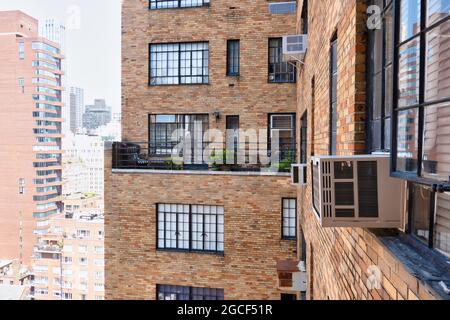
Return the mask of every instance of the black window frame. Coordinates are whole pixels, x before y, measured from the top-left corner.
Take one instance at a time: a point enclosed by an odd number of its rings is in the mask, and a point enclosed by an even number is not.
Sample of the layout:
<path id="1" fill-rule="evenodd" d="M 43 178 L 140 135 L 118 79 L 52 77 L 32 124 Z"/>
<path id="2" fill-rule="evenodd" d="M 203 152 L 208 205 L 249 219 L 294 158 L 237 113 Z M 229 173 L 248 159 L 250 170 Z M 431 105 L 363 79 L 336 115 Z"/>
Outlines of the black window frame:
<path id="1" fill-rule="evenodd" d="M 301 19 L 302 23 L 301 28 L 302 34 L 308 34 L 308 0 L 304 0 L 303 3 L 301 15 Z"/>
<path id="2" fill-rule="evenodd" d="M 283 197 L 281 203 L 281 211 L 282 219 L 281 228 L 282 240 L 293 240 L 293 241 L 297 240 L 298 236 L 298 232 L 297 227 L 298 227 L 297 222 L 297 217 L 298 203 L 297 198 L 291 198 Z M 291 207 L 286 208 L 284 204 L 286 200 L 290 203 L 291 199 L 295 201 L 295 210 L 294 217 L 293 217 L 295 222 L 293 227 L 289 224 L 286 228 L 290 229 L 294 228 L 295 234 L 295 236 L 286 235 L 284 231 L 285 226 L 284 222 L 285 216 L 285 209 L 289 210 L 293 208 L 289 208 Z M 287 219 L 292 219 L 292 217 L 288 216 Z"/>
<path id="3" fill-rule="evenodd" d="M 338 100 L 337 98 L 338 94 L 337 89 L 338 91 L 338 38 L 336 31 L 330 42 L 329 61 L 329 80 L 330 84 L 329 89 L 329 155 L 337 155 L 337 142 L 338 106 Z M 336 53 L 336 56 L 333 54 Z"/>
<path id="4" fill-rule="evenodd" d="M 366 113 L 367 117 L 366 124 L 367 131 L 366 138 L 367 153 L 380 152 L 390 152 L 391 148 L 391 136 L 393 101 L 392 102 L 393 92 L 391 94 L 391 100 L 386 96 L 388 87 L 392 92 L 393 77 L 394 51 L 394 40 L 393 36 L 394 30 L 394 0 L 387 0 L 383 1 L 377 0 L 368 0 L 368 5 L 378 5 L 381 3 L 383 6 L 380 13 L 377 28 L 368 30 L 368 35 L 367 74 L 367 108 Z M 375 100 L 379 101 L 380 105 L 380 113 L 379 117 L 375 117 L 375 111 L 376 105 Z M 381 47 L 377 47 L 377 32 L 381 32 Z M 392 20 L 391 30 L 388 30 L 388 25 L 385 20 L 390 16 Z M 377 76 L 381 77 L 379 85 L 380 92 L 375 92 L 377 85 L 376 81 Z M 374 70 L 377 59 L 381 60 L 380 70 Z M 392 32 L 391 40 L 392 42 L 388 44 L 387 32 Z M 388 56 L 387 48 L 391 48 L 390 56 Z M 379 145 L 376 145 L 375 141 L 379 141 Z M 390 68 L 391 74 L 387 73 Z M 389 104 L 391 109 L 389 112 Z"/>
<path id="5" fill-rule="evenodd" d="M 157 135 L 156 134 L 158 125 L 165 124 L 167 125 L 172 124 L 178 129 L 185 129 L 188 124 L 192 125 L 196 120 L 187 120 L 188 117 L 198 117 L 197 121 L 201 121 L 204 127 L 202 132 L 206 132 L 209 128 L 209 114 L 201 113 L 197 114 L 148 114 L 148 149 L 149 155 L 156 157 L 167 157 L 172 155 L 171 151 L 177 144 L 181 142 L 182 137 L 180 136 L 178 141 L 171 141 L 170 139 L 166 139 L 165 142 L 162 140 L 158 143 Z M 166 123 L 157 122 L 156 119 L 159 116 L 170 116 L 175 117 L 175 122 Z M 193 140 L 191 144 L 193 149 L 195 146 L 194 135 L 190 136 Z M 193 152 L 192 153 L 191 163 L 195 163 L 195 156 Z M 204 148 L 208 142 L 206 141 L 202 141 L 202 148 Z M 158 150 L 171 150 L 166 152 L 158 152 Z M 166 138 L 170 138 L 169 137 L 166 126 Z M 152 121 L 154 117 L 155 121 Z"/>
<path id="6" fill-rule="evenodd" d="M 238 39 L 234 39 L 230 40 L 227 40 L 227 70 L 226 75 L 229 76 L 240 76 L 240 40 Z"/>
<path id="7" fill-rule="evenodd" d="M 401 0 L 394 0 L 394 48 L 393 73 L 394 77 L 393 82 L 393 106 L 391 138 L 391 176 L 413 182 L 430 186 L 437 188 L 439 183 L 450 189 L 450 176 L 447 181 L 437 180 L 427 177 L 422 177 L 423 167 L 424 123 L 424 108 L 431 107 L 444 103 L 450 103 L 450 97 L 426 101 L 426 97 L 425 93 L 426 89 L 427 51 L 427 35 L 432 30 L 445 23 L 450 21 L 450 15 L 427 25 L 428 13 L 426 0 L 420 0 L 420 31 L 404 40 L 400 40 L 401 18 Z M 400 48 L 417 40 L 418 40 L 419 52 L 419 68 L 418 104 L 413 104 L 403 107 L 399 107 L 399 88 Z M 397 137 L 398 131 L 399 113 L 408 110 L 417 110 L 417 126 L 418 130 L 416 139 L 412 142 L 417 144 L 417 160 L 411 159 L 412 162 L 417 161 L 413 164 L 417 167 L 415 171 L 399 171 L 397 167 L 398 163 L 398 141 Z"/>
<path id="8" fill-rule="evenodd" d="M 159 10 L 178 9 L 182 9 L 197 8 L 206 7 L 210 6 L 210 0 L 199 0 L 203 3 L 199 5 L 196 5 L 182 6 L 182 0 L 149 0 L 149 10 Z M 177 7 L 158 7 L 159 2 L 160 3 L 168 3 L 166 2 L 172 2 L 177 3 Z M 152 7 L 153 2 L 155 5 L 156 3 L 156 7 Z"/>
<path id="9" fill-rule="evenodd" d="M 197 85 L 209 85 L 210 78 L 209 61 L 210 54 L 209 53 L 209 41 L 194 41 L 190 42 L 183 42 L 161 43 L 149 43 L 148 54 L 149 67 L 148 74 L 148 85 L 152 87 L 163 86 L 174 86 Z M 172 51 L 154 51 L 157 52 L 166 54 L 177 53 L 178 57 L 176 61 L 176 69 L 179 75 L 171 76 L 152 76 L 152 47 L 161 46 L 166 46 L 164 45 L 173 46 L 178 46 L 178 50 Z M 198 61 L 202 61 L 202 75 L 192 75 L 193 61 L 195 61 L 192 57 L 192 52 L 200 52 L 207 55 L 207 58 L 197 59 Z M 182 75 L 182 53 L 187 53 L 187 52 L 191 53 L 190 64 L 190 75 Z M 181 49 L 183 45 L 191 45 L 194 44 L 206 44 L 206 49 L 196 50 L 188 50 L 184 51 Z M 171 79 L 177 79 L 178 83 L 153 83 L 153 79 L 165 79 L 164 78 Z M 183 78 L 199 78 L 203 78 L 201 82 L 183 82 Z M 206 67 L 207 74 L 204 73 Z"/>
<path id="10" fill-rule="evenodd" d="M 192 253 L 199 253 L 221 255 L 225 255 L 225 207 L 218 205 L 183 204 L 167 203 L 156 203 L 156 245 L 157 251 L 166 251 Z M 194 225 L 193 218 L 194 215 L 203 215 L 202 223 L 203 225 L 202 230 L 205 234 L 205 213 L 193 213 L 192 206 L 207 206 L 211 207 L 222 208 L 223 212 L 222 218 L 223 216 L 222 231 L 219 227 L 220 223 L 218 221 L 219 214 L 216 214 L 215 233 L 216 238 L 215 243 L 216 250 L 194 249 L 193 242 L 193 235 L 194 231 L 193 226 Z M 164 231 L 164 245 L 162 248 L 159 243 L 160 237 L 159 238 L 160 225 L 159 216 L 160 212 L 159 208 L 161 205 L 188 206 L 190 211 L 187 213 L 183 212 L 182 214 L 188 215 L 188 244 L 189 244 L 187 249 L 179 246 L 179 216 L 178 212 L 169 212 L 176 215 L 176 230 L 175 239 L 168 238 L 166 235 L 167 229 L 165 228 L 166 220 L 164 217 L 164 225 L 162 230 Z M 176 248 L 167 247 L 166 243 L 167 239 L 176 241 Z M 219 241 L 219 234 L 223 234 L 223 241 Z M 205 248 L 205 238 L 203 238 L 203 248 Z M 223 249 L 219 250 L 219 244 L 221 244 Z"/>
<path id="11" fill-rule="evenodd" d="M 297 83 L 297 70 L 295 65 L 289 62 L 282 62 L 283 52 L 283 37 L 273 37 L 268 39 L 268 83 Z M 276 41 L 277 42 L 277 46 L 272 46 L 272 43 Z M 280 70 L 285 69 L 285 71 L 281 71 L 277 72 L 276 69 Z M 271 79 L 271 75 L 273 75 L 274 79 Z M 277 81 L 277 75 L 279 79 Z M 275 52 L 275 54 L 271 54 Z"/>
<path id="12" fill-rule="evenodd" d="M 277 130 L 272 127 L 272 116 L 290 116 L 292 119 L 292 136 L 293 142 L 289 145 L 285 145 L 281 143 L 279 144 L 280 150 L 280 161 L 288 160 L 290 156 L 295 164 L 297 156 L 296 152 L 297 150 L 297 130 L 296 117 L 296 113 L 269 113 L 268 116 L 268 140 L 267 138 L 268 144 L 268 152 L 272 147 L 272 130 Z M 294 155 L 290 155 L 291 152 Z"/>
<path id="13" fill-rule="evenodd" d="M 300 119 L 300 142 L 299 153 L 300 163 L 303 164 L 307 164 L 308 152 L 307 153 L 308 143 L 308 113 L 306 110 Z"/>
<path id="14" fill-rule="evenodd" d="M 173 285 L 161 284 L 156 284 L 156 300 L 161 301 L 167 299 L 160 299 L 160 295 L 177 295 L 177 299 L 174 301 L 201 301 L 205 300 L 214 301 L 220 301 L 224 300 L 224 289 L 218 288 L 205 288 L 186 286 Z M 178 299 L 178 294 L 182 297 L 187 297 L 187 299 Z M 203 299 L 195 298 L 199 296 L 203 297 Z"/>

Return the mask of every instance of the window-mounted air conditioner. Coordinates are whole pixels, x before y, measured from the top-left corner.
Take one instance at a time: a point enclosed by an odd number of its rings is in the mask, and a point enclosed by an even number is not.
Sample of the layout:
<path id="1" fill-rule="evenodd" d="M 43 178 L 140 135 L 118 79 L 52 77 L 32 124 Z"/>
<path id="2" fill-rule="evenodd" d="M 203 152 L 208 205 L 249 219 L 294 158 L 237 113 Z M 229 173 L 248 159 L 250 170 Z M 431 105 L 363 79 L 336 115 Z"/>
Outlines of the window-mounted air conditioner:
<path id="1" fill-rule="evenodd" d="M 283 37 L 283 61 L 300 61 L 304 58 L 308 45 L 308 35 L 288 35 Z"/>
<path id="2" fill-rule="evenodd" d="M 291 167 L 291 176 L 292 184 L 298 186 L 306 186 L 307 184 L 307 165 L 305 164 L 293 164 Z"/>
<path id="3" fill-rule="evenodd" d="M 283 2 L 269 3 L 269 14 L 285 14 L 296 13 L 297 9 L 297 5 L 296 1 L 285 1 L 287 2 Z"/>
<path id="4" fill-rule="evenodd" d="M 327 156 L 315 157 L 311 159 L 312 190 L 313 208 L 323 227 L 352 227 L 375 228 L 403 228 L 404 214 L 406 199 L 405 182 L 390 177 L 390 157 L 386 155 L 370 155 L 368 156 L 353 156 L 349 157 Z"/>

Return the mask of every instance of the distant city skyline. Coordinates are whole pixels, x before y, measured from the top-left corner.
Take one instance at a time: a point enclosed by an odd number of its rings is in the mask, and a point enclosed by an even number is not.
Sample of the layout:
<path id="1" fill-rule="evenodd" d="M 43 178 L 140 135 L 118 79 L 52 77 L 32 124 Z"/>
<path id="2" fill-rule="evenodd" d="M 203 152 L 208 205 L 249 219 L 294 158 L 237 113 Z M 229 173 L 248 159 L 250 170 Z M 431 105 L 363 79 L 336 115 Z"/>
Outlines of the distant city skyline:
<path id="1" fill-rule="evenodd" d="M 94 1 L 84 0 L 2 0 L 0 4 L 0 11 L 19 10 L 39 20 L 40 25 L 47 19 L 54 19 L 66 26 L 66 39 L 67 77 L 66 92 L 71 87 L 79 87 L 84 89 L 85 95 L 85 103 L 89 103 L 97 99 L 105 99 L 112 108 L 113 112 L 120 112 L 121 98 L 121 46 L 120 42 L 121 32 L 121 0 L 98 0 Z"/>

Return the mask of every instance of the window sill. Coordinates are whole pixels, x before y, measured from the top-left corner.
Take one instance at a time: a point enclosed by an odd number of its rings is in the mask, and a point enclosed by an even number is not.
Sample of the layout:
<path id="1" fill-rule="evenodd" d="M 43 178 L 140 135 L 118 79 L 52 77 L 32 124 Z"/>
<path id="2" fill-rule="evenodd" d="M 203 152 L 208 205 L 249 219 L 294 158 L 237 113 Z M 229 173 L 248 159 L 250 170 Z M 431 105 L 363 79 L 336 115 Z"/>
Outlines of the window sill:
<path id="1" fill-rule="evenodd" d="M 208 251 L 206 251 L 188 250 L 174 249 L 165 249 L 157 248 L 156 251 L 160 253 L 174 253 L 193 254 L 208 255 L 213 256 L 222 257 L 226 256 L 224 252 Z"/>
<path id="2" fill-rule="evenodd" d="M 209 83 L 195 83 L 191 84 L 148 84 L 148 87 L 181 87 L 198 86 L 208 86 L 211 84 Z"/>
<path id="3" fill-rule="evenodd" d="M 208 8 L 210 7 L 210 3 L 209 3 L 199 6 L 181 7 L 167 8 L 151 8 L 151 6 L 150 5 L 148 9 L 150 12 L 154 11 L 158 11 L 175 10 L 180 10 L 195 9 L 204 8 Z"/>
<path id="4" fill-rule="evenodd" d="M 380 241 L 403 265 L 409 272 L 423 284 L 434 292 L 440 298 L 446 300 L 450 300 L 450 295 L 446 293 L 444 289 L 439 283 L 444 282 L 449 289 L 450 287 L 450 259 L 439 252 L 430 248 L 425 244 L 417 239 L 409 235 L 401 234 L 395 231 L 386 234 L 386 231 L 376 230 L 370 230 Z"/>

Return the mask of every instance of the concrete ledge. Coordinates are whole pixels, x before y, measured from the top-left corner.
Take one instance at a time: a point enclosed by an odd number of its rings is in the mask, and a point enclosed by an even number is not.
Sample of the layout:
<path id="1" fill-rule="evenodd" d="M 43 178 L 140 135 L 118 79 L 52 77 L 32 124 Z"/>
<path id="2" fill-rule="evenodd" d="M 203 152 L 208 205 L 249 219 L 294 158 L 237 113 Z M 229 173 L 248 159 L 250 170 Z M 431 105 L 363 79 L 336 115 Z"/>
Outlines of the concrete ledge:
<path id="1" fill-rule="evenodd" d="M 205 171 L 173 170 L 163 170 L 141 169 L 112 169 L 112 174 L 148 174 L 187 175 L 205 175 L 228 176 L 253 176 L 276 177 L 291 177 L 290 173 L 270 172 L 258 172 L 244 171 L 240 172 L 226 171 Z"/>

